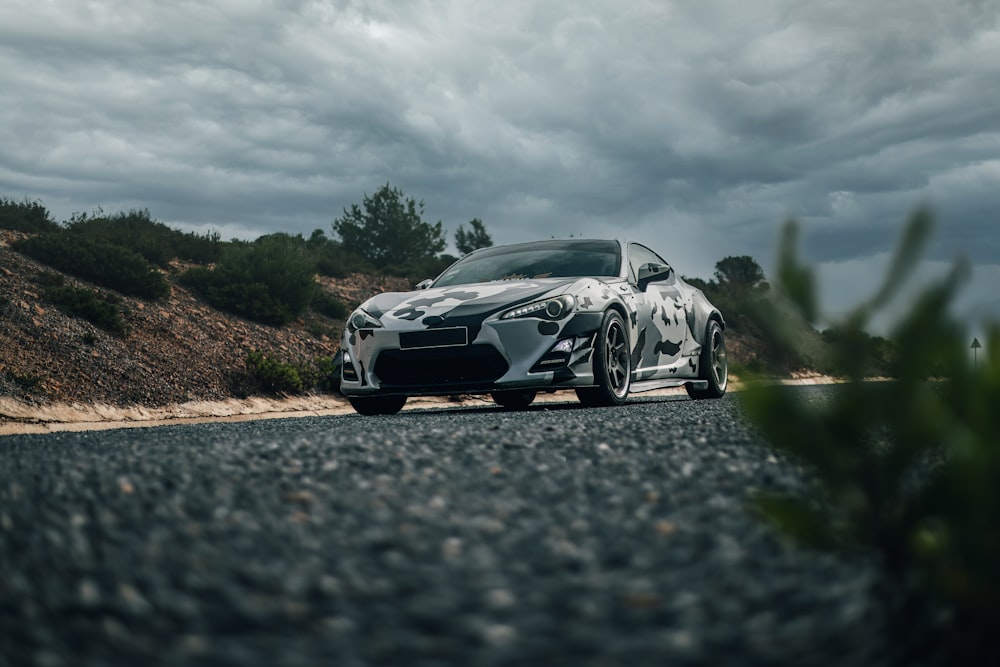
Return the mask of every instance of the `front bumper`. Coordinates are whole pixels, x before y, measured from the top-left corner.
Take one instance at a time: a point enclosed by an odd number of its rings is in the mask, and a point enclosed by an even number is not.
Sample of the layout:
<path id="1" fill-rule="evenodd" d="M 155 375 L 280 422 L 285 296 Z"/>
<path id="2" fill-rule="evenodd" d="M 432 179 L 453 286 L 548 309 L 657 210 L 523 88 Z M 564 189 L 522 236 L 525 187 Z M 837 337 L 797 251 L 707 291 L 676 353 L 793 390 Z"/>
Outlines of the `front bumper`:
<path id="1" fill-rule="evenodd" d="M 530 318 L 486 321 L 461 344 L 456 343 L 454 328 L 444 327 L 439 340 L 448 344 L 436 345 L 434 329 L 413 330 L 365 329 L 345 334 L 341 391 L 346 395 L 404 394 L 409 395 L 443 395 L 465 393 L 481 393 L 509 389 L 541 389 L 589 386 L 594 384 L 592 357 L 594 339 L 601 322 L 600 313 L 577 313 L 563 322 L 552 322 Z M 413 336 L 416 331 L 429 332 Z"/>

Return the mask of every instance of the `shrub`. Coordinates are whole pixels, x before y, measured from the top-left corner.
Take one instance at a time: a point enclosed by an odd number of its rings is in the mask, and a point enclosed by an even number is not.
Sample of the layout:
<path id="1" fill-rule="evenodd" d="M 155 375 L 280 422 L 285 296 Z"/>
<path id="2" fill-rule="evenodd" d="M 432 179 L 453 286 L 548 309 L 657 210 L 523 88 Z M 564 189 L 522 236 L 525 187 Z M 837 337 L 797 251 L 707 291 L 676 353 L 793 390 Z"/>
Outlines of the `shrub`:
<path id="1" fill-rule="evenodd" d="M 315 278 L 315 269 L 301 243 L 285 234 L 276 234 L 263 237 L 252 243 L 235 243 L 228 247 L 215 269 L 194 268 L 181 275 L 181 282 L 203 296 L 213 307 L 238 314 L 249 319 L 267 324 L 282 325 L 301 315 L 312 301 L 318 287 Z"/>
<path id="2" fill-rule="evenodd" d="M 305 243 L 306 247 L 316 266 L 317 272 L 321 275 L 342 278 L 352 273 L 370 273 L 375 270 L 371 264 L 356 254 L 345 250 L 341 243 L 328 239 L 321 229 L 316 229 Z"/>
<path id="3" fill-rule="evenodd" d="M 334 357 L 324 356 L 317 357 L 311 364 L 285 362 L 259 351 L 251 351 L 245 359 L 245 376 L 233 384 L 241 388 L 241 393 L 248 394 L 256 390 L 268 393 L 287 394 L 299 394 L 316 389 L 323 391 L 336 391 L 339 387 L 340 365 Z"/>
<path id="4" fill-rule="evenodd" d="M 94 290 L 63 285 L 50 287 L 42 294 L 45 300 L 55 305 L 68 314 L 85 319 L 99 327 L 113 333 L 123 333 L 125 329 L 125 323 L 121 311 L 121 300 L 113 295 L 103 294 Z"/>
<path id="5" fill-rule="evenodd" d="M 65 283 L 65 279 L 64 274 L 46 271 L 39 271 L 35 277 L 35 282 L 39 285 L 45 288 L 62 287 Z"/>
<path id="6" fill-rule="evenodd" d="M 321 314 L 332 319 L 345 320 L 350 312 L 350 310 L 343 302 L 324 291 L 318 291 L 312 302 L 312 308 Z"/>
<path id="7" fill-rule="evenodd" d="M 339 391 L 340 385 L 340 380 L 341 364 L 338 356 L 320 356 L 313 361 L 317 372 L 317 388 L 322 391 L 331 392 Z"/>
<path id="8" fill-rule="evenodd" d="M 29 372 L 25 373 L 15 370 L 9 369 L 5 371 L 8 377 L 22 389 L 27 392 L 33 392 L 43 388 L 43 378 Z"/>
<path id="9" fill-rule="evenodd" d="M 435 278 L 456 261 L 456 257 L 446 254 L 435 257 L 430 257 L 405 263 L 397 266 L 389 266 L 384 269 L 385 274 L 411 279 L 410 280 L 415 283 L 428 278 Z"/>
<path id="10" fill-rule="evenodd" d="M 151 299 L 160 299 L 169 295 L 169 286 L 163 276 L 140 255 L 123 247 L 63 231 L 23 239 L 14 244 L 15 249 L 57 269 L 129 295 Z"/>
<path id="11" fill-rule="evenodd" d="M 968 361 L 966 333 L 949 314 L 949 305 L 967 267 L 958 262 L 946 278 L 922 291 L 892 333 L 898 382 L 865 382 L 868 362 L 854 347 L 871 317 L 897 292 L 916 262 L 931 224 L 930 214 L 922 210 L 913 217 L 881 290 L 837 324 L 840 334 L 829 341 L 836 363 L 848 377 L 826 401 L 817 403 L 794 389 L 762 385 L 743 394 L 748 413 L 771 445 L 807 465 L 816 483 L 797 492 L 756 494 L 754 504 L 770 520 L 804 544 L 831 550 L 871 549 L 878 553 L 896 593 L 890 610 L 897 630 L 946 648 L 957 658 L 998 664 L 999 653 L 993 637 L 1000 631 L 1000 512 L 1000 377 L 1000 327 L 992 326 L 984 369 L 976 370 Z M 806 321 L 815 322 L 819 315 L 810 268 L 800 265 L 794 255 L 795 228 L 789 226 L 781 249 L 779 287 Z M 775 325 L 769 334 L 781 344 L 792 344 L 787 329 Z M 909 640 L 901 643 L 915 651 L 929 648 Z M 927 381 L 945 368 L 949 374 L 945 380 Z M 948 608 L 950 617 L 923 612 Z M 905 654 L 899 660 L 906 664 L 916 656 Z"/>
<path id="12" fill-rule="evenodd" d="M 293 365 L 281 362 L 274 358 L 259 351 L 253 351 L 248 354 L 245 361 L 245 368 L 251 383 L 258 388 L 271 393 L 301 393 L 305 387 L 298 369 Z"/>
<path id="13" fill-rule="evenodd" d="M 56 231 L 60 229 L 58 224 L 52 220 L 48 211 L 40 202 L 24 199 L 21 203 L 3 196 L 0 200 L 0 228 L 32 233 L 46 233 Z"/>
<path id="14" fill-rule="evenodd" d="M 152 219 L 148 210 L 133 210 L 106 216 L 99 211 L 92 215 L 82 214 L 74 215 L 67 227 L 68 231 L 101 243 L 122 246 L 140 254 L 149 262 L 165 268 L 171 259 L 177 258 L 206 263 L 217 261 L 221 255 L 222 247 L 218 233 L 202 235 L 181 232 Z"/>

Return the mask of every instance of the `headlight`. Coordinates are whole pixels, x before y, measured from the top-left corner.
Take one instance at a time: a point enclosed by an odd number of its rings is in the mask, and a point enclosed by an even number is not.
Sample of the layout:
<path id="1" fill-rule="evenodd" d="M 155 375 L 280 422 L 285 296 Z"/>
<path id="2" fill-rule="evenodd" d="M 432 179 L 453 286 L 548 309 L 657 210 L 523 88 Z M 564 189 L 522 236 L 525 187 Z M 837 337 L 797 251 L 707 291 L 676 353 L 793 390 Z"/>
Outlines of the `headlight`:
<path id="1" fill-rule="evenodd" d="M 382 324 L 377 318 L 361 308 L 357 308 L 349 317 L 347 323 L 348 328 L 353 331 L 364 329 L 381 328 Z"/>
<path id="2" fill-rule="evenodd" d="M 552 320 L 558 320 L 564 318 L 576 308 L 576 299 L 569 294 L 520 306 L 502 314 L 500 319 L 509 319 L 525 317 L 531 317 Z"/>

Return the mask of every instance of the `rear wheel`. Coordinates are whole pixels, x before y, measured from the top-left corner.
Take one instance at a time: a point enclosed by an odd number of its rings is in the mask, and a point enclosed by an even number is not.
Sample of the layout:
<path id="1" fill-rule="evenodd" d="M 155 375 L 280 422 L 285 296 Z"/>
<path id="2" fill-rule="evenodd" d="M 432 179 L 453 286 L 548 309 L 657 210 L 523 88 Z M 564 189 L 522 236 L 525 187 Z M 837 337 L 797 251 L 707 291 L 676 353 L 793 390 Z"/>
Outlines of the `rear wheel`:
<path id="1" fill-rule="evenodd" d="M 526 408 L 532 403 L 538 393 L 533 390 L 503 390 L 491 392 L 491 397 L 495 403 L 505 408 L 512 409 L 522 409 Z"/>
<path id="2" fill-rule="evenodd" d="M 711 398 L 720 398 L 725 394 L 728 382 L 728 366 L 724 336 L 721 325 L 713 319 L 707 324 L 706 335 L 699 362 L 699 379 L 708 381 L 708 389 L 696 389 L 689 385 L 685 385 L 688 394 L 692 398 L 697 400 Z"/>
<path id="3" fill-rule="evenodd" d="M 620 314 L 614 310 L 610 310 L 605 313 L 595 344 L 593 367 L 596 386 L 576 389 L 576 393 L 580 401 L 587 406 L 607 406 L 623 404 L 627 399 L 630 387 L 631 373 L 631 356 L 628 332 Z"/>
<path id="4" fill-rule="evenodd" d="M 398 413 L 406 403 L 407 397 L 403 395 L 389 395 L 385 396 L 357 396 L 347 397 L 353 408 L 360 414 L 368 416 L 381 415 L 389 415 Z"/>

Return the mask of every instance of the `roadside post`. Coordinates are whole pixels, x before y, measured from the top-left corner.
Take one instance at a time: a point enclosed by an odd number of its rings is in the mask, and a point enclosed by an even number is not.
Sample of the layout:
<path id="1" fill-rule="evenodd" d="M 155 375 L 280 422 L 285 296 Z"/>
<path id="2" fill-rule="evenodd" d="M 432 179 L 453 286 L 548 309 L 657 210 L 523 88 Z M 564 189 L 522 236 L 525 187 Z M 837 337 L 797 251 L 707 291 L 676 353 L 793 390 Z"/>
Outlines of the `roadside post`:
<path id="1" fill-rule="evenodd" d="M 978 350 L 982 347 L 976 336 L 970 346 L 974 353 L 974 369 L 978 370 Z"/>

